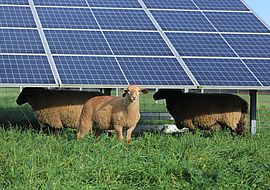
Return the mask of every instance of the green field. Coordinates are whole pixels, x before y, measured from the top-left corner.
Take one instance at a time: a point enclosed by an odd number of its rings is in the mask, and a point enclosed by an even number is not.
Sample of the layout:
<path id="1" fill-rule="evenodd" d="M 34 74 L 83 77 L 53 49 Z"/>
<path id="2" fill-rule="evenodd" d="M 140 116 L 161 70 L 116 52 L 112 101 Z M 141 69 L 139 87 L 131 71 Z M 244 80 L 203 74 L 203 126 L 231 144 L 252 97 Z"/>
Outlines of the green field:
<path id="1" fill-rule="evenodd" d="M 269 95 L 259 96 L 258 111 L 259 119 L 257 136 L 251 137 L 248 128 L 244 137 L 231 135 L 229 131 L 210 133 L 199 131 L 195 134 L 187 133 L 180 135 L 169 135 L 149 133 L 133 138 L 129 146 L 124 142 L 120 142 L 114 137 L 104 135 L 97 141 L 90 135 L 79 141 L 75 140 L 75 130 L 65 129 L 59 137 L 40 131 L 31 111 L 27 105 L 20 108 L 16 105 L 15 100 L 18 93 L 18 89 L 1 90 L 0 99 L 1 104 L 0 119 L 1 124 L 0 131 L 1 144 L 0 151 L 0 189 L 103 189 L 205 189 L 270 189 L 270 153 L 269 106 Z M 145 111 L 166 111 L 164 102 L 155 103 L 150 95 L 141 97 L 141 108 Z"/>

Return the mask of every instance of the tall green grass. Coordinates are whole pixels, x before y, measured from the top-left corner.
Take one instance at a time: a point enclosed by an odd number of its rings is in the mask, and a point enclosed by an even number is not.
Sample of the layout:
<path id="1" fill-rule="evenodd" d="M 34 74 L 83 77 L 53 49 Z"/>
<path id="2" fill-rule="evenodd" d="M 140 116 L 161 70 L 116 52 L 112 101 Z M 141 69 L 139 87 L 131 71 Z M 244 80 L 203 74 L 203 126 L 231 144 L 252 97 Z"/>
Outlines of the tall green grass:
<path id="1" fill-rule="evenodd" d="M 131 144 L 127 145 L 123 142 L 118 142 L 115 137 L 102 136 L 99 140 L 95 140 L 91 135 L 79 141 L 74 140 L 74 133 L 70 131 L 65 131 L 62 136 L 56 137 L 30 130 L 22 131 L 18 128 L 0 129 L 0 136 L 1 140 L 0 149 L 0 189 L 98 189 L 223 189 L 270 189 L 270 145 L 268 140 L 270 136 L 270 131 L 260 134 L 253 138 L 249 136 L 244 137 L 234 136 L 227 132 L 219 132 L 211 134 L 199 132 L 194 135 L 188 133 L 178 136 L 154 134 L 147 134 L 141 137 L 133 138 Z"/>

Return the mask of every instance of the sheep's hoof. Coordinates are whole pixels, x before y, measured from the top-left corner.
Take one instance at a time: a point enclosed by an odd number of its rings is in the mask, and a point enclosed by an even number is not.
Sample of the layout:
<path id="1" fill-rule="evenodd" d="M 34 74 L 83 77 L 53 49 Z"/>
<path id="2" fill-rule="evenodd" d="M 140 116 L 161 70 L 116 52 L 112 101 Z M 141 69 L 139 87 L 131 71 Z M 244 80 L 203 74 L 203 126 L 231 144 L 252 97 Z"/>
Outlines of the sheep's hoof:
<path id="1" fill-rule="evenodd" d="M 78 140 L 82 138 L 82 135 L 79 131 L 76 135 L 76 139 Z"/>

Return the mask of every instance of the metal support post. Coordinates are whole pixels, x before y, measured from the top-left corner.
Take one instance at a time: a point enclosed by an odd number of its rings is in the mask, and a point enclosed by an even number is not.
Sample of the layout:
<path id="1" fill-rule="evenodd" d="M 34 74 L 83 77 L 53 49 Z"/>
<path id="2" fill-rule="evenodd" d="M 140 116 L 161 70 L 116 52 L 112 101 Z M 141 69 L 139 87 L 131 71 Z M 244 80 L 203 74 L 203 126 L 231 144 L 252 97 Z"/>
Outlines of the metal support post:
<path id="1" fill-rule="evenodd" d="M 257 105 L 257 91 L 255 90 L 251 90 L 249 91 L 250 99 L 250 122 L 251 130 L 251 134 L 254 135 L 256 134 L 256 111 L 257 107 L 256 109 Z"/>

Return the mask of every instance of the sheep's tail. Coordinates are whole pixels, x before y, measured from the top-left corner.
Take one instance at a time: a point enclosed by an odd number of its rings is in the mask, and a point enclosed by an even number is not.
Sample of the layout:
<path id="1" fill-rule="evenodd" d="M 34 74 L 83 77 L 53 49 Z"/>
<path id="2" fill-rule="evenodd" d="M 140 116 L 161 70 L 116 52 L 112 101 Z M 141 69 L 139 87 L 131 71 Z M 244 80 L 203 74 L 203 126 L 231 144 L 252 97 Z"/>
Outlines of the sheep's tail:
<path id="1" fill-rule="evenodd" d="M 77 126 L 77 131 L 76 138 L 79 139 L 83 138 L 86 134 L 88 134 L 90 130 L 92 130 L 93 127 L 92 114 L 86 112 L 84 108 L 81 113 L 81 114 L 78 127 Z"/>

